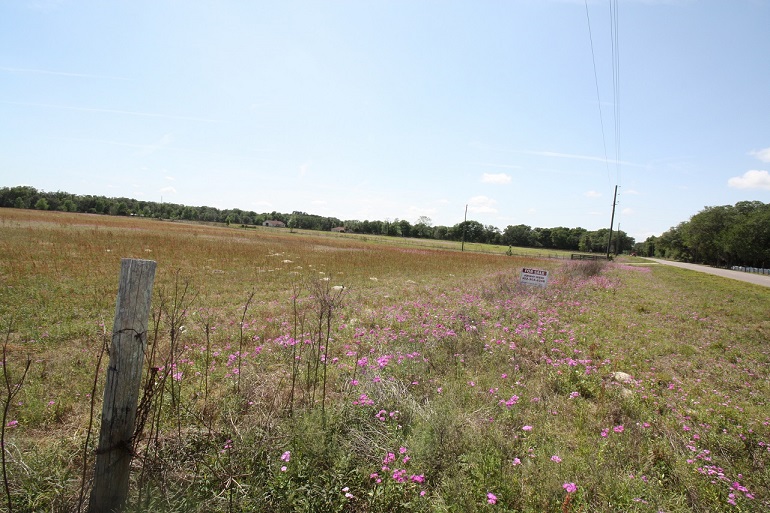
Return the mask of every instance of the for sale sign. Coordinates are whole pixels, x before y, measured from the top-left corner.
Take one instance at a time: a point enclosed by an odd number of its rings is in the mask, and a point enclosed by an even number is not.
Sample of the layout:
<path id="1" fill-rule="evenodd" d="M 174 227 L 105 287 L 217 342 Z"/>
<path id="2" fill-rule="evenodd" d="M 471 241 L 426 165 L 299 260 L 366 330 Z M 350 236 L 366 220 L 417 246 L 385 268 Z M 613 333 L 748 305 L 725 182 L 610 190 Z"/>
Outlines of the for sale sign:
<path id="1" fill-rule="evenodd" d="M 548 275 L 548 271 L 528 268 L 523 268 L 521 274 L 521 283 L 530 285 L 534 285 L 542 287 L 546 287 L 547 283 Z"/>

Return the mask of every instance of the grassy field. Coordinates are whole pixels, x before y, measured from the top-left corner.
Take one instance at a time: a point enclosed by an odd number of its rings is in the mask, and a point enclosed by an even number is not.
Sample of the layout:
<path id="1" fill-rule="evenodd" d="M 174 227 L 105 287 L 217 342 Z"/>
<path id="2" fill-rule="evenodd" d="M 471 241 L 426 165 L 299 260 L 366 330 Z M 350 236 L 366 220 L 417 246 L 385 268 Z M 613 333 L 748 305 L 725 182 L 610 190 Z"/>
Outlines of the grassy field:
<path id="1" fill-rule="evenodd" d="M 770 509 L 770 289 L 669 267 L 569 261 L 426 247 L 369 238 L 195 225 L 151 220 L 4 209 L 0 211 L 0 325 L 4 341 L 3 381 L 5 480 L 1 503 L 15 511 L 84 511 L 92 476 L 104 378 L 121 258 L 147 258 L 158 262 L 140 416 L 144 428 L 135 436 L 129 511 L 454 511 L 640 511 L 765 511 Z M 549 285 L 544 289 L 521 286 L 517 275 L 524 266 L 549 270 Z"/>
<path id="2" fill-rule="evenodd" d="M 353 240 L 359 242 L 366 242 L 370 244 L 428 249 L 441 249 L 453 251 L 465 251 L 479 253 L 485 253 L 501 255 L 507 255 L 510 247 L 491 244 L 430 239 L 399 237 L 380 235 L 315 231 L 294 229 L 292 233 L 308 235 L 317 238 L 334 238 L 340 240 Z M 510 249 L 512 256 L 518 256 L 544 258 L 569 259 L 573 251 L 543 248 L 516 247 Z M 260 227 L 248 226 L 247 229 L 263 229 Z"/>

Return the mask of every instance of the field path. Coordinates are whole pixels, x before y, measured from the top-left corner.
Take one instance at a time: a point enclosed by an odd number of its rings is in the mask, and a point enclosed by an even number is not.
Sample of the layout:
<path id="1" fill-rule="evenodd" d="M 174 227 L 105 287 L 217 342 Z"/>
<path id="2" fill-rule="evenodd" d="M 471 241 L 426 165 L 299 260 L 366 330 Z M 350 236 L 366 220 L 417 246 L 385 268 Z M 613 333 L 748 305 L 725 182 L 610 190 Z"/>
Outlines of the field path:
<path id="1" fill-rule="evenodd" d="M 767 287 L 770 287 L 770 275 L 762 275 L 711 267 L 704 265 L 685 263 L 666 260 L 649 258 L 648 260 L 665 265 L 669 265 L 682 268 L 706 273 L 747 282 Z"/>

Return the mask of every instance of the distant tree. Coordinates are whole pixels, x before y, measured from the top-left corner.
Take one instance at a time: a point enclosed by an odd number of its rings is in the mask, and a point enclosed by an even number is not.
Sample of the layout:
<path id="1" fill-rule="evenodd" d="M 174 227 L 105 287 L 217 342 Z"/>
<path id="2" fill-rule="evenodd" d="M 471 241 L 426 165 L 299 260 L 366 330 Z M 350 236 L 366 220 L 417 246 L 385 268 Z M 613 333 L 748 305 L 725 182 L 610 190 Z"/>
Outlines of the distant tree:
<path id="1" fill-rule="evenodd" d="M 125 216 L 129 214 L 128 208 L 125 202 L 121 201 L 116 201 L 110 208 L 110 214 L 117 216 Z"/>
<path id="2" fill-rule="evenodd" d="M 449 235 L 450 229 L 446 226 L 434 226 L 433 229 L 433 238 L 440 240 L 450 240 L 450 233 Z"/>
<path id="3" fill-rule="evenodd" d="M 357 220 L 345 220 L 342 224 L 345 228 L 346 232 L 353 233 L 361 233 L 361 227 L 362 223 Z"/>
<path id="4" fill-rule="evenodd" d="M 578 246 L 579 251 L 586 252 L 593 252 L 595 245 L 593 232 L 585 232 L 581 237 Z"/>
<path id="5" fill-rule="evenodd" d="M 550 233 L 551 238 L 551 242 L 550 247 L 558 249 L 578 249 L 576 248 L 570 248 L 570 229 L 565 227 L 557 227 L 552 229 Z"/>
<path id="6" fill-rule="evenodd" d="M 5 188 L 3 189 L 2 198 L 2 206 L 18 208 L 29 208 L 35 205 L 39 195 L 37 190 L 35 188 L 28 186 L 15 186 L 17 187 Z"/>
<path id="7" fill-rule="evenodd" d="M 411 224 L 406 220 L 401 220 L 398 222 L 399 226 L 401 235 L 405 237 L 409 237 L 411 236 L 412 228 Z"/>
<path id="8" fill-rule="evenodd" d="M 534 235 L 530 226 L 522 224 L 513 226 L 511 225 L 507 226 L 502 235 L 502 240 L 505 245 L 508 245 L 522 247 L 529 247 L 533 246 L 534 239 Z"/>
<path id="9" fill-rule="evenodd" d="M 465 242 L 484 242 L 484 227 L 480 222 L 471 220 L 472 221 L 465 221 L 453 226 L 448 232 L 448 237 L 452 240 L 460 241 L 465 239 Z"/>
<path id="10" fill-rule="evenodd" d="M 219 217 L 219 213 L 218 209 L 212 207 L 204 206 L 198 208 L 198 220 L 209 222 L 217 222 Z"/>
<path id="11" fill-rule="evenodd" d="M 533 241 L 535 246 L 537 247 L 552 248 L 553 246 L 551 236 L 551 228 L 543 228 L 537 227 L 532 230 L 533 234 Z"/>
<path id="12" fill-rule="evenodd" d="M 664 232 L 656 241 L 655 250 L 656 255 L 679 260 L 699 262 L 722 266 L 738 265 L 763 267 L 770 262 L 770 205 L 757 201 L 742 201 L 734 205 L 714 206 L 706 207 L 686 221 Z"/>
<path id="13" fill-rule="evenodd" d="M 767 257 L 770 253 L 770 204 L 764 204 L 758 201 L 744 201 L 736 204 L 731 210 L 731 215 L 721 237 L 723 252 L 723 264 L 730 266 L 736 264 L 747 266 L 764 267 L 764 263 L 770 261 Z"/>
<path id="14" fill-rule="evenodd" d="M 656 249 L 657 237 L 653 236 L 649 236 L 644 242 L 636 243 L 633 248 L 638 256 L 650 257 L 654 257 Z"/>
<path id="15" fill-rule="evenodd" d="M 67 212 L 76 212 L 77 210 L 77 206 L 72 199 L 67 198 L 64 201 L 60 206 L 60 210 Z"/>
<path id="16" fill-rule="evenodd" d="M 44 198 L 39 198 L 36 202 L 34 208 L 38 210 L 47 210 L 49 209 L 49 205 L 48 201 Z"/>
<path id="17" fill-rule="evenodd" d="M 399 218 L 395 218 L 393 222 L 386 222 L 385 231 L 384 235 L 393 236 L 401 236 L 401 230 Z"/>
<path id="18" fill-rule="evenodd" d="M 569 229 L 568 247 L 564 249 L 574 250 L 578 250 L 581 238 L 588 230 L 580 227 Z"/>
<path id="19" fill-rule="evenodd" d="M 727 230 L 734 224 L 734 208 L 730 206 L 720 206 L 716 207 L 707 207 L 697 214 L 691 217 L 684 230 L 684 241 L 689 249 L 694 261 L 704 263 L 708 263 L 717 265 L 727 261 L 727 253 L 726 240 Z"/>
<path id="20" fill-rule="evenodd" d="M 498 245 L 502 243 L 502 235 L 499 228 L 492 225 L 485 225 L 484 228 L 484 233 L 483 238 L 486 243 Z"/>
<path id="21" fill-rule="evenodd" d="M 417 220 L 415 224 L 412 228 L 412 236 L 420 238 L 428 238 L 433 235 L 432 222 L 431 218 L 426 216 L 420 216 Z"/>
<path id="22" fill-rule="evenodd" d="M 683 222 L 678 225 L 669 229 L 658 237 L 656 251 L 657 256 L 679 260 L 688 261 L 691 259 L 690 254 L 685 242 L 684 236 L 684 232 L 686 228 L 686 222 Z"/>
<path id="23" fill-rule="evenodd" d="M 384 222 L 377 220 L 369 222 L 369 231 L 365 233 L 367 233 L 375 235 L 379 235 L 383 233 L 384 227 Z"/>

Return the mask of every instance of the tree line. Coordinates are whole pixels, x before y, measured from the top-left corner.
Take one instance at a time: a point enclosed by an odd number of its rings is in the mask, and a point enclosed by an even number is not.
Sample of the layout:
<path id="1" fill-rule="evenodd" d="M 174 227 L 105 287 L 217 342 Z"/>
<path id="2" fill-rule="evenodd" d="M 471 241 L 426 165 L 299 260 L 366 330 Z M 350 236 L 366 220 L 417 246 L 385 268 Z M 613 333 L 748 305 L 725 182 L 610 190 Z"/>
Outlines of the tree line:
<path id="1" fill-rule="evenodd" d="M 346 232 L 352 233 L 484 243 L 500 245 L 574 251 L 603 253 L 607 251 L 611 231 L 607 228 L 591 231 L 578 227 L 533 228 L 524 224 L 506 226 L 504 230 L 472 220 L 449 226 L 433 225 L 431 219 L 425 216 L 419 217 L 414 224 L 402 219 L 387 220 L 344 220 L 296 211 L 287 214 L 277 212 L 259 213 L 237 209 L 221 209 L 205 206 L 188 206 L 174 203 L 145 201 L 122 197 L 113 198 L 89 195 L 78 195 L 60 191 L 54 192 L 39 191 L 30 186 L 18 186 L 0 188 L 0 207 L 59 211 L 124 216 L 132 215 L 150 218 L 234 224 L 246 227 L 263 224 L 267 220 L 282 221 L 288 228 L 328 231 L 342 226 Z M 635 240 L 624 232 L 612 231 L 612 253 L 630 252 L 634 247 Z"/>
<path id="2" fill-rule="evenodd" d="M 658 237 L 649 237 L 642 243 L 637 244 L 636 251 L 643 256 L 654 256 L 723 267 L 740 266 L 760 267 L 764 268 L 770 266 L 770 205 L 757 201 L 743 201 L 732 205 L 706 207 L 687 221 L 669 229 Z"/>

